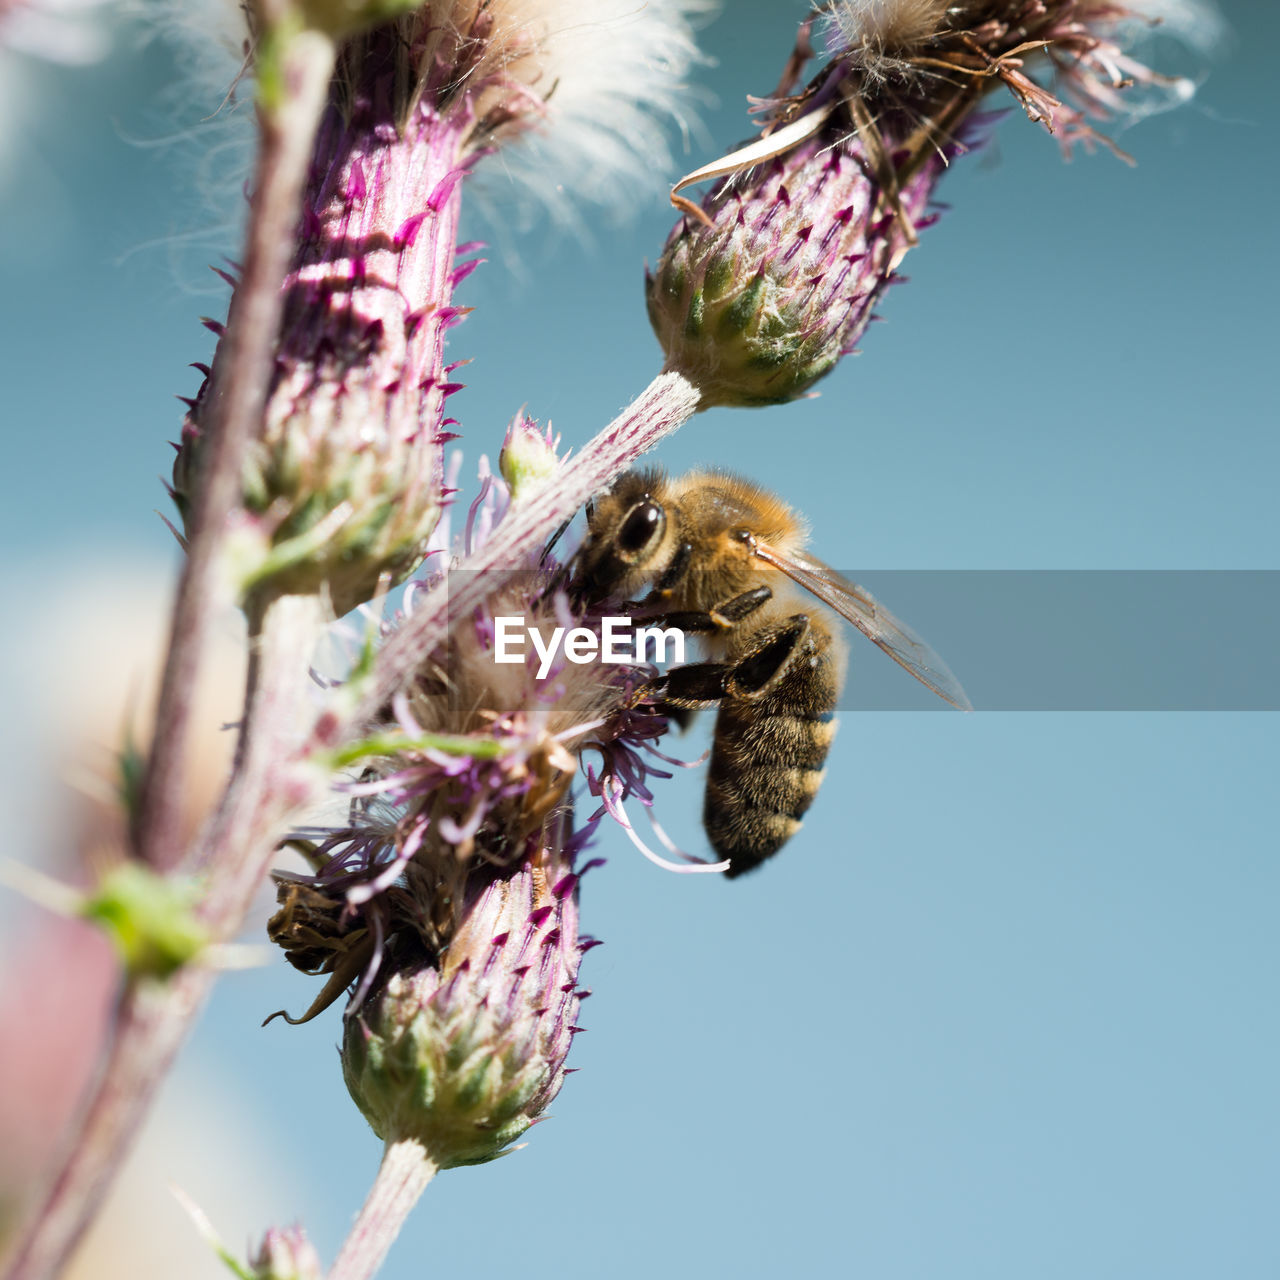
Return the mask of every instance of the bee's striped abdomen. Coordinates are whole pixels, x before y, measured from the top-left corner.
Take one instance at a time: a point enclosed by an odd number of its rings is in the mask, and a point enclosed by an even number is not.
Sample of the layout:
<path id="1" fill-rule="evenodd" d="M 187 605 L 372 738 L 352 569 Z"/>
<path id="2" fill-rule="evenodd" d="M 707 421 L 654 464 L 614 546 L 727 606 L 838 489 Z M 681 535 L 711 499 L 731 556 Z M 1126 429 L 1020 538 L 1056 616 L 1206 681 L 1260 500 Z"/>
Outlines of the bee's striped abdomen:
<path id="1" fill-rule="evenodd" d="M 732 863 L 726 874 L 731 877 L 750 870 L 778 851 L 796 831 L 816 795 L 823 776 L 823 767 L 836 727 L 834 712 L 842 665 L 824 644 L 820 653 L 807 643 L 775 686 L 757 698 L 725 700 L 718 713 L 704 806 L 704 825 L 713 848 Z"/>

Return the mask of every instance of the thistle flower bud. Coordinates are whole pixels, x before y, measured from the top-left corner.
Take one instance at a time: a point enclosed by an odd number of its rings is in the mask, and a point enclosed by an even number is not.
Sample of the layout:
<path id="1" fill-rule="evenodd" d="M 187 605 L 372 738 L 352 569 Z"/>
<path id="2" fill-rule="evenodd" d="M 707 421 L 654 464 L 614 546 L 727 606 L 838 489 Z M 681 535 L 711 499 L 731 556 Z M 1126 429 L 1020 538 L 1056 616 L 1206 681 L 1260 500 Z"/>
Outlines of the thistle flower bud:
<path id="1" fill-rule="evenodd" d="M 388 1142 L 418 1141 L 439 1169 L 483 1163 L 496 1157 L 542 1115 L 561 1087 L 580 997 L 576 984 L 580 958 L 573 874 L 549 884 L 546 868 L 535 864 L 491 881 L 477 892 L 438 967 L 430 964 L 398 970 L 347 1024 L 343 1047 L 344 1074 L 349 1091 L 377 1135 Z"/>
<path id="2" fill-rule="evenodd" d="M 453 288 L 478 265 L 474 259 L 455 266 L 459 190 L 466 163 L 462 145 L 471 120 L 441 106 L 442 88 L 408 104 L 397 97 L 404 55 L 392 31 L 379 30 L 351 43 L 315 142 L 302 225 L 285 296 L 272 385 L 263 422 L 242 469 L 241 509 L 232 545 L 237 573 L 246 591 L 306 594 L 327 589 L 339 615 L 368 599 L 383 580 L 399 581 L 419 564 L 441 509 L 445 399 L 458 389 L 442 359 L 446 333 L 465 313 L 451 305 Z M 188 520 L 204 462 L 206 409 L 217 393 L 218 356 L 185 425 L 174 474 L 174 496 Z"/>
<path id="3" fill-rule="evenodd" d="M 518 502 L 540 489 L 554 474 L 560 461 L 557 455 L 559 436 L 553 436 L 549 422 L 545 431 L 540 431 L 536 423 L 521 412 L 509 425 L 499 456 L 499 470 L 510 491 L 511 502 Z"/>
<path id="4" fill-rule="evenodd" d="M 318 1254 L 301 1226 L 286 1228 L 272 1228 L 268 1230 L 258 1251 L 249 1259 L 249 1275 L 255 1280 L 323 1280 L 323 1273 Z"/>
<path id="5" fill-rule="evenodd" d="M 551 626 L 604 629 L 597 606 L 564 587 L 567 570 L 543 551 L 536 564 L 460 616 L 447 642 L 426 655 L 415 677 L 364 741 L 344 747 L 334 767 L 365 766 L 358 780 L 339 784 L 353 798 L 347 827 L 302 832 L 290 843 L 305 854 L 314 875 L 276 875 L 281 904 L 269 930 L 295 967 L 329 978 L 303 1019 L 313 1017 L 351 986 L 342 1053 L 347 1088 L 377 1134 L 419 1172 L 492 1160 L 542 1115 L 560 1089 L 582 992 L 576 987 L 581 955 L 596 943 L 579 937 L 576 860 L 605 816 L 613 816 L 639 844 L 623 807 L 628 796 L 650 805 L 649 779 L 670 774 L 647 760 L 668 725 L 665 715 L 633 697 L 655 672 L 641 661 L 579 662 L 539 649 L 518 657 L 506 653 L 503 625 L 518 617 L 544 637 Z M 483 486 L 468 516 L 464 545 L 471 550 L 492 528 L 483 509 L 505 485 L 482 467 Z M 587 789 L 601 805 L 575 830 L 570 784 L 586 752 L 599 756 L 597 767 L 585 766 Z M 512 457 L 526 449 L 546 461 L 554 442 L 520 416 L 508 436 Z M 387 624 L 390 633 L 415 612 L 413 588 L 405 596 L 406 617 Z"/>
<path id="6" fill-rule="evenodd" d="M 871 319 L 872 308 L 919 231 L 933 219 L 926 212 L 936 180 L 974 138 L 973 112 L 993 86 L 1007 87 L 1031 119 L 1059 132 L 1065 144 L 1103 141 L 1086 120 L 1121 109 L 1120 91 L 1135 83 L 1184 101 L 1191 86 L 1155 75 L 1121 51 L 1119 40 L 1143 9 L 1095 0 L 972 0 L 958 5 L 945 0 L 847 0 L 828 7 L 828 62 L 807 86 L 798 89 L 799 73 L 813 53 L 807 21 L 775 97 L 765 100 L 766 128 L 762 138 L 688 176 L 675 188 L 728 174 L 699 208 L 672 193 L 687 216 L 674 228 L 646 290 L 650 319 L 666 354 L 666 368 L 684 374 L 702 390 L 705 404 L 766 405 L 803 395 L 853 347 Z M 1072 106 L 1058 99 L 1023 69 L 1028 57 L 1053 70 Z"/>
<path id="7" fill-rule="evenodd" d="M 756 406 L 785 402 L 802 395 L 835 364 L 861 332 L 907 243 L 900 223 L 880 208 L 876 187 L 865 179 L 864 158 L 855 147 L 838 147 L 821 138 L 773 163 L 746 189 L 725 188 L 708 203 L 711 225 L 689 218 L 675 232 L 646 288 L 650 320 L 666 352 L 667 367 L 680 371 L 698 386 L 709 404 Z M 912 180 L 902 195 L 902 208 L 918 224 L 942 158 Z"/>

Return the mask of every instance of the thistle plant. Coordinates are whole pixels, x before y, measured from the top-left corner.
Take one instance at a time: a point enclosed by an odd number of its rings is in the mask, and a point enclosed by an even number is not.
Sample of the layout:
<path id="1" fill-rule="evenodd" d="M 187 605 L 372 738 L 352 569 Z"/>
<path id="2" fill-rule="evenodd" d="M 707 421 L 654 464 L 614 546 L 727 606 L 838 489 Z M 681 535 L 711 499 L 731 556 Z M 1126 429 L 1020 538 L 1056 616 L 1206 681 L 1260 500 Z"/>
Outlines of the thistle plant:
<path id="1" fill-rule="evenodd" d="M 933 189 L 947 166 L 993 126 L 977 111 L 997 88 L 1067 144 L 1091 144 L 1134 87 L 1183 99 L 1188 89 L 1133 62 L 1122 43 L 1143 10 L 1095 0 L 850 1 L 824 6 L 803 24 L 774 93 L 758 101 L 761 136 L 676 184 L 721 179 L 699 206 L 675 192 L 682 215 L 647 283 L 647 303 L 665 358 L 655 380 L 612 422 L 574 453 L 520 413 L 457 533 L 458 474 L 447 458 L 463 361 L 453 348 L 480 246 L 457 243 L 464 196 L 491 156 L 531 145 L 556 184 L 584 154 L 597 187 L 609 161 L 667 163 L 654 132 L 695 57 L 687 3 L 601 3 L 589 17 L 560 0 L 301 0 L 296 4 L 257 2 L 247 9 L 260 138 L 245 247 L 213 359 L 182 427 L 172 484 L 186 556 L 153 746 L 141 768 L 121 769 L 132 865 L 185 909 L 182 951 L 129 972 L 99 1090 L 15 1256 L 13 1280 L 52 1276 L 74 1245 L 210 985 L 213 948 L 234 935 L 283 843 L 304 855 L 306 870 L 278 870 L 270 936 L 296 968 L 323 980 L 305 1019 L 342 1000 L 342 1072 L 352 1098 L 385 1148 L 381 1171 L 329 1280 L 373 1275 L 411 1207 L 436 1171 L 492 1161 L 541 1118 L 563 1084 L 581 1002 L 579 902 L 587 848 L 608 818 L 657 863 L 705 873 L 723 869 L 692 857 L 673 864 L 647 848 L 626 805 L 651 806 L 667 715 L 644 691 L 657 672 L 647 663 L 498 662 L 500 617 L 600 636 L 606 611 L 629 603 L 591 598 L 555 541 L 579 508 L 668 433 L 705 406 L 767 406 L 806 394 L 857 341 L 898 265 L 930 221 Z M 216 600 L 230 596 L 250 619 L 251 661 L 236 761 L 219 810 L 191 845 L 179 838 L 193 674 L 199 670 Z M 361 605 L 354 657 L 339 679 L 313 686 L 308 662 L 327 628 Z M 316 1273 L 303 1236 L 274 1235 L 252 1274 Z M 125 894 L 111 900 L 116 933 L 135 939 L 147 922 Z M 307 823 L 312 806 L 334 794 L 347 805 L 341 825 Z M 409 578 L 398 609 L 368 610 Z"/>
<path id="2" fill-rule="evenodd" d="M 1030 119 L 1058 136 L 1064 148 L 1112 144 L 1093 124 L 1161 98 L 1176 102 L 1190 96 L 1191 84 L 1159 75 L 1123 52 L 1136 27 L 1160 22 L 1159 6 L 1125 6 L 1105 0 L 966 0 L 893 4 L 856 0 L 830 6 L 819 57 L 812 42 L 817 14 L 802 26 L 797 46 L 773 95 L 759 100 L 762 138 L 685 177 L 676 188 L 724 176 L 700 206 L 673 192 L 686 217 L 674 228 L 646 290 L 650 317 L 671 368 L 696 384 L 706 403 L 767 406 L 804 395 L 852 349 L 867 327 L 875 305 L 920 231 L 937 219 L 929 206 L 936 183 L 954 160 L 979 144 L 993 120 L 975 115 L 988 96 L 1004 90 Z M 813 60 L 820 65 L 807 83 L 800 77 Z"/>
<path id="3" fill-rule="evenodd" d="M 239 590 L 256 598 L 323 593 L 339 617 L 418 566 L 442 508 L 443 445 L 453 436 L 445 402 L 462 387 L 454 378 L 464 361 L 444 362 L 445 336 L 466 314 L 453 300 L 454 290 L 480 264 L 475 245 L 457 245 L 464 179 L 482 158 L 553 113 L 552 89 L 560 89 L 556 47 L 567 13 L 463 2 L 406 8 L 405 14 L 344 41 L 337 50 L 333 78 L 312 148 L 293 256 L 284 284 L 279 332 L 261 428 L 251 439 L 240 472 L 241 493 L 228 539 Z M 175 466 L 174 495 L 189 529 L 210 452 L 208 420 L 218 404 L 226 344 L 221 342 L 205 384 L 191 407 Z"/>
<path id="4" fill-rule="evenodd" d="M 267 1230 L 259 1245 L 244 1263 L 224 1244 L 207 1214 L 184 1192 L 174 1187 L 175 1197 L 190 1217 L 197 1233 L 237 1280 L 323 1280 L 323 1271 L 319 1257 L 304 1229 L 296 1225 L 283 1228 L 273 1227 Z"/>

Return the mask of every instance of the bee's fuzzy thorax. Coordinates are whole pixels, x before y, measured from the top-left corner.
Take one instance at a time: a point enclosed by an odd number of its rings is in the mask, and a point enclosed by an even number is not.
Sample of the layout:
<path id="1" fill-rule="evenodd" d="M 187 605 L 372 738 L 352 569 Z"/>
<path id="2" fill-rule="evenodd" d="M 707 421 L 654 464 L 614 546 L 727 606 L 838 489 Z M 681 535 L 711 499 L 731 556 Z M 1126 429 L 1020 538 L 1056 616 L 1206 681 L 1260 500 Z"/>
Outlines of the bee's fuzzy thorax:
<path id="1" fill-rule="evenodd" d="M 696 509 L 700 509 L 708 521 L 744 526 L 785 552 L 790 553 L 800 549 L 808 540 L 808 522 L 776 495 L 743 476 L 718 468 L 688 473 L 672 486 L 673 493 L 682 498 L 698 494 Z"/>

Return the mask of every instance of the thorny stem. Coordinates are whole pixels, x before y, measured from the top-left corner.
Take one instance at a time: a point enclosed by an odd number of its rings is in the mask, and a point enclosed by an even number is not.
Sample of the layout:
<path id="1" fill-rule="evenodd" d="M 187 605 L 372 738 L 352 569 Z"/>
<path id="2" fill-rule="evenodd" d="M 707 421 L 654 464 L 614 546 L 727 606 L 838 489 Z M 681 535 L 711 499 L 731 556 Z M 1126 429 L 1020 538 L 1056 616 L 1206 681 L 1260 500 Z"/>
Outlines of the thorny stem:
<path id="1" fill-rule="evenodd" d="M 148 770 L 133 832 L 136 854 L 155 868 L 174 868 L 182 856 L 180 834 L 187 775 L 188 732 L 196 684 L 212 619 L 219 603 L 218 573 L 227 519 L 237 499 L 242 458 L 261 417 L 272 371 L 286 272 L 315 128 L 325 102 L 334 59 L 333 42 L 311 31 L 294 35 L 280 56 L 288 92 L 261 116 L 261 144 L 242 276 L 219 357 L 218 390 L 210 411 L 211 449 L 175 603 Z M 46 1280 L 62 1269 L 93 1217 L 211 985 L 211 971 L 193 966 L 164 984 L 132 983 L 124 991 L 102 1073 L 45 1196 L 30 1218 L 7 1273 L 8 1280 Z M 185 856 L 186 870 L 200 870 L 219 858 L 219 892 L 211 892 L 201 910 L 219 938 L 237 929 L 257 883 L 258 864 L 227 857 L 277 777 L 270 764 L 294 744 L 278 738 L 299 720 L 276 713 L 307 675 L 299 646 L 297 601 L 284 598 L 274 614 L 256 619 L 257 643 L 248 683 L 237 769 L 210 832 Z M 306 638 L 313 644 L 321 622 L 317 612 Z"/>
<path id="2" fill-rule="evenodd" d="M 280 54 L 285 93 L 261 113 L 261 142 L 243 271 L 218 360 L 217 392 L 210 411 L 210 451 L 175 603 L 151 754 L 133 832 L 136 855 L 159 870 L 179 864 L 182 808 L 186 792 L 188 741 L 193 697 L 211 623 L 219 604 L 218 575 L 227 521 L 237 499 L 242 456 L 261 419 L 272 370 L 285 281 L 314 132 L 325 102 L 335 54 L 331 39 L 306 30 L 291 37 Z M 60 1272 L 88 1226 L 210 987 L 209 969 L 185 969 L 166 984 L 131 983 L 124 992 L 101 1075 L 50 1186 L 18 1242 L 7 1280 L 46 1280 Z M 283 689 L 306 677 L 297 646 L 283 652 L 269 641 L 278 629 L 292 634 L 296 602 L 284 600 L 278 623 L 260 617 L 262 652 L 249 681 L 238 768 L 210 834 L 187 855 L 188 870 L 208 866 L 241 837 L 277 775 L 262 764 L 293 744 L 279 742 L 280 726 L 297 726 L 297 719 L 275 720 Z M 202 906 L 220 938 L 238 927 L 258 879 L 256 858 L 249 866 L 243 853 L 230 864 L 220 888 Z"/>
<path id="3" fill-rule="evenodd" d="M 333 41 L 317 32 L 305 31 L 292 37 L 281 54 L 281 74 L 288 87 L 278 106 L 260 111 L 261 143 L 241 282 L 235 293 L 224 340 L 219 351 L 208 420 L 210 436 L 208 461 L 197 496 L 187 555 L 177 593 L 157 712 L 155 736 L 134 829 L 135 851 L 140 858 L 157 869 L 173 868 L 181 855 L 180 836 L 194 689 L 220 593 L 218 577 L 228 518 L 238 499 L 242 462 L 250 439 L 261 422 L 272 371 L 282 307 L 282 288 L 293 252 L 294 234 L 315 129 L 325 102 L 334 60 Z"/>
<path id="4" fill-rule="evenodd" d="M 388 1143 L 374 1183 L 328 1275 L 327 1280 L 367 1280 L 376 1273 L 412 1209 L 437 1170 L 423 1146 L 415 1141 L 407 1139 Z"/>

